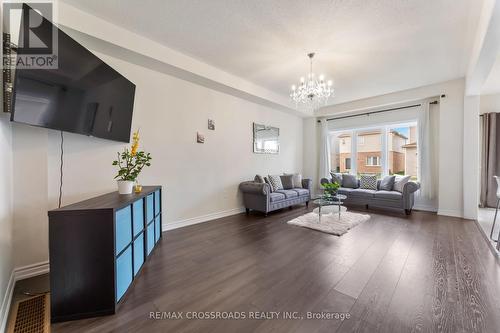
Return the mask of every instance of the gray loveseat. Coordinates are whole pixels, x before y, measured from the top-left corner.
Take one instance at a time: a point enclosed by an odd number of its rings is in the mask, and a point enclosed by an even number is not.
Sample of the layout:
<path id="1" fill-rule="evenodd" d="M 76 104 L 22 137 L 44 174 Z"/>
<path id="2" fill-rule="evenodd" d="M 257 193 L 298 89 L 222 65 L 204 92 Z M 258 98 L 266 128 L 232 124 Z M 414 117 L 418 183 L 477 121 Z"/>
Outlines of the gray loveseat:
<path id="1" fill-rule="evenodd" d="M 402 192 L 392 190 L 392 191 L 379 190 L 381 181 L 377 180 L 377 190 L 371 190 L 358 188 L 360 184 L 358 179 L 357 188 L 351 188 L 341 187 L 338 191 L 339 194 L 344 194 L 348 198 L 344 201 L 346 205 L 362 205 L 368 208 L 369 206 L 381 208 L 386 208 L 402 210 L 408 215 L 411 213 L 414 203 L 414 193 L 420 188 L 420 184 L 416 182 L 407 182 L 404 186 Z M 325 178 L 321 178 L 321 184 L 326 183 L 330 183 L 332 179 Z"/>
<path id="2" fill-rule="evenodd" d="M 279 190 L 272 192 L 269 184 L 252 181 L 247 181 L 240 184 L 239 187 L 243 195 L 243 199 L 247 214 L 251 210 L 255 210 L 266 214 L 272 211 L 298 204 L 306 203 L 306 207 L 311 199 L 311 193 L 312 181 L 309 179 L 302 179 L 302 188 L 296 188 L 285 190 Z"/>

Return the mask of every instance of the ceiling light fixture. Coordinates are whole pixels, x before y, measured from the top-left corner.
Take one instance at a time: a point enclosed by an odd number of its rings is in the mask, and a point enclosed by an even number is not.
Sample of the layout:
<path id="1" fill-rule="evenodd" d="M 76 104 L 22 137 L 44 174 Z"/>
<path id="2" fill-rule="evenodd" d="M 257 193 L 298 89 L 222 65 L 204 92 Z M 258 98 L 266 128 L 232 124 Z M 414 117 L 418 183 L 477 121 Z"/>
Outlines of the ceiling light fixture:
<path id="1" fill-rule="evenodd" d="M 322 73 L 317 79 L 312 70 L 312 61 L 315 53 L 310 53 L 306 55 L 310 58 L 310 72 L 306 79 L 303 77 L 300 78 L 300 83 L 291 87 L 290 97 L 295 103 L 297 108 L 301 109 L 305 109 L 309 111 L 313 111 L 326 104 L 329 98 L 333 97 L 334 89 L 332 80 L 325 81 L 325 77 Z"/>

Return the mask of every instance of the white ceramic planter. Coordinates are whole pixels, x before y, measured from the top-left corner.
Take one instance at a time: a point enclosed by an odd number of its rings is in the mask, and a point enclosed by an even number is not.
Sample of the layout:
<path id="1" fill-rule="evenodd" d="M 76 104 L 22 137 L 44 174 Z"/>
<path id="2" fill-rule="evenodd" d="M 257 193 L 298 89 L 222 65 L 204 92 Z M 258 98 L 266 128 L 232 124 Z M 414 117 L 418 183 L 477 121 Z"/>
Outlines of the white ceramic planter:
<path id="1" fill-rule="evenodd" d="M 118 180 L 117 182 L 118 186 L 118 190 L 119 194 L 131 194 L 133 190 L 134 181 L 130 181 Z"/>

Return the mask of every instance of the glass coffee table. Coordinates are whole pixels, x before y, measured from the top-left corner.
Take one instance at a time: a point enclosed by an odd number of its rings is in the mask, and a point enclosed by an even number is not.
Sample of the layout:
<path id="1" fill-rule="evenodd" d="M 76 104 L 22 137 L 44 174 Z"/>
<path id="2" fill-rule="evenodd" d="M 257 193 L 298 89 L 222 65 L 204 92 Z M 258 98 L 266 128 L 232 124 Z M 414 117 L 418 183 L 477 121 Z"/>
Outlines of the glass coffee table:
<path id="1" fill-rule="evenodd" d="M 318 206 L 318 211 L 317 212 L 319 216 L 319 221 L 321 221 L 321 217 L 323 213 L 322 208 L 326 206 L 333 206 L 337 208 L 338 210 L 338 215 L 340 220 L 342 210 L 343 211 L 346 211 L 346 207 L 342 206 L 343 202 L 343 200 L 347 199 L 347 196 L 342 194 L 337 194 L 335 195 L 322 195 L 318 197 L 313 199 L 313 203 L 317 204 Z"/>

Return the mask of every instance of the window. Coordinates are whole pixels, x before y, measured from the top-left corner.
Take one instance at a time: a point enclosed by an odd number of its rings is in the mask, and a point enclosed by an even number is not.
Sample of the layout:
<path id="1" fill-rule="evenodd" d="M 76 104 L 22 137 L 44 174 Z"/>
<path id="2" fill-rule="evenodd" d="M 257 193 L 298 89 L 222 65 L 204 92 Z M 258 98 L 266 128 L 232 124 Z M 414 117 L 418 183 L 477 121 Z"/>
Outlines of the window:
<path id="1" fill-rule="evenodd" d="M 417 124 L 415 123 L 408 124 L 389 127 L 388 134 L 388 155 L 389 163 L 388 172 L 389 174 L 404 175 L 410 175 L 415 181 L 417 178 L 417 132 Z"/>
<path id="2" fill-rule="evenodd" d="M 350 170 L 351 168 L 351 158 L 345 158 L 345 159 L 344 163 L 345 167 L 346 170 Z"/>
<path id="3" fill-rule="evenodd" d="M 357 130 L 356 154 L 357 156 L 357 174 L 368 174 L 375 175 L 379 178 L 383 175 L 383 170 L 380 161 L 382 154 L 382 142 L 381 138 L 383 134 L 383 130 L 378 128 L 373 129 Z"/>
<path id="4" fill-rule="evenodd" d="M 358 175 L 363 174 L 370 174 L 377 175 L 380 179 L 385 175 L 410 175 L 415 181 L 417 178 L 417 148 L 418 140 L 417 136 L 418 132 L 416 122 L 411 122 L 397 125 L 390 124 L 371 128 L 356 128 L 331 133 L 331 166 L 333 172 L 349 173 Z"/>
<path id="5" fill-rule="evenodd" d="M 352 145 L 351 141 L 352 136 L 351 132 L 335 132 L 331 137 L 331 143 L 330 147 L 331 151 L 331 171 L 341 173 L 348 173 L 351 169 L 351 155 Z"/>
<path id="6" fill-rule="evenodd" d="M 369 166 L 380 166 L 380 157 L 378 156 L 368 156 L 366 159 L 366 165 Z"/>

